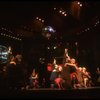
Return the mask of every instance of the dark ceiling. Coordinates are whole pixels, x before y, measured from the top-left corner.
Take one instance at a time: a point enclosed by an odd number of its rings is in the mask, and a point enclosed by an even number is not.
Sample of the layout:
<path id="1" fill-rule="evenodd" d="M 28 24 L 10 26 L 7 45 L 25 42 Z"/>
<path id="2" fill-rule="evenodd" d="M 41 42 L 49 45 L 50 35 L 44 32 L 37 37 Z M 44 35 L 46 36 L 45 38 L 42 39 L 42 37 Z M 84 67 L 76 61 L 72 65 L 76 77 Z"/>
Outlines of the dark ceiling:
<path id="1" fill-rule="evenodd" d="M 81 2 L 83 6 L 82 6 L 80 15 L 80 19 L 78 19 L 75 17 L 71 15 L 70 8 L 72 2 L 60 2 L 54 1 L 56 2 L 51 1 L 47 2 L 37 1 L 32 2 L 32 1 L 27 2 L 25 1 L 21 2 L 23 1 L 16 2 L 18 1 L 12 2 L 14 1 L 7 2 L 8 1 L 4 2 L 0 2 L 0 23 L 1 25 L 5 25 L 11 28 L 15 28 L 16 29 L 20 27 L 21 26 L 26 26 L 30 28 L 30 30 L 35 28 L 34 27 L 33 22 L 37 15 L 45 20 L 44 26 L 46 25 L 50 25 L 55 27 L 55 29 L 59 32 L 69 32 L 71 31 L 72 33 L 75 32 L 82 27 L 82 25 L 91 23 L 91 22 L 95 17 L 100 15 L 99 10 L 100 7 L 99 6 L 100 2 L 91 2 L 93 1 L 85 2 Z M 54 13 L 54 7 L 56 7 L 58 9 L 63 8 L 67 13 L 68 11 L 68 16 L 64 18 L 57 13 L 56 10 Z M 39 26 L 34 26 L 37 27 Z M 33 28 L 32 26 L 33 24 Z"/>

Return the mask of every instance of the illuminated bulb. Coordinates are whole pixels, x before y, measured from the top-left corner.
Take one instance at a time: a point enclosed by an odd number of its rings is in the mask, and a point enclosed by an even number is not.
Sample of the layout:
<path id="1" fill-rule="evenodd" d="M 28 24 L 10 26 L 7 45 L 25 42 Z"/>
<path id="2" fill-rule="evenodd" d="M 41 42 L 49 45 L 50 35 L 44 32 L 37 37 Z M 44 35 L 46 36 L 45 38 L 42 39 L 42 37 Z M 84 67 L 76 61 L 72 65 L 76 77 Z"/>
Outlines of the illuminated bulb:
<path id="1" fill-rule="evenodd" d="M 65 12 L 62 12 L 62 14 L 65 14 Z"/>
<path id="2" fill-rule="evenodd" d="M 44 30 L 48 30 L 46 27 Z"/>
<path id="3" fill-rule="evenodd" d="M 75 42 L 76 47 L 78 44 L 78 42 Z"/>
<path id="4" fill-rule="evenodd" d="M 67 14 L 64 14 L 64 16 L 67 16 Z"/>
<path id="5" fill-rule="evenodd" d="M 80 2 L 76 3 L 79 4 L 80 4 Z"/>
<path id="6" fill-rule="evenodd" d="M 82 7 L 82 4 L 80 4 L 80 7 Z"/>
<path id="7" fill-rule="evenodd" d="M 86 29 L 89 30 L 89 28 Z"/>
<path id="8" fill-rule="evenodd" d="M 50 47 L 47 47 L 47 49 L 50 49 Z"/>
<path id="9" fill-rule="evenodd" d="M 58 47 L 54 46 L 54 50 L 55 49 Z"/>
<path id="10" fill-rule="evenodd" d="M 52 31 L 54 29 L 50 28 L 49 27 L 49 31 Z"/>
<path id="11" fill-rule="evenodd" d="M 61 11 L 60 9 L 59 13 L 63 12 Z"/>
<path id="12" fill-rule="evenodd" d="M 41 21 L 41 19 L 38 20 Z"/>
<path id="13" fill-rule="evenodd" d="M 56 8 L 53 9 L 56 10 Z"/>
<path id="14" fill-rule="evenodd" d="M 35 18 L 38 19 L 38 17 Z"/>
<path id="15" fill-rule="evenodd" d="M 44 20 L 41 21 L 44 22 Z"/>

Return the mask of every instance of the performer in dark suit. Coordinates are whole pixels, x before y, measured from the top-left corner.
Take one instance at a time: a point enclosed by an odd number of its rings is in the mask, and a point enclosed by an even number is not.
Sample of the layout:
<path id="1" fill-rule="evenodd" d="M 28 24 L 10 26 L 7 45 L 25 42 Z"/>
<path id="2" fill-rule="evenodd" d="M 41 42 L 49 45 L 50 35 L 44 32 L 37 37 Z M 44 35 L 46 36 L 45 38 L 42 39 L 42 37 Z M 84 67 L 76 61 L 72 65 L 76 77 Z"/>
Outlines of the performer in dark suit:
<path id="1" fill-rule="evenodd" d="M 75 73 L 78 68 L 77 66 L 74 58 L 70 58 L 68 54 L 68 49 L 65 49 L 64 59 L 62 71 L 62 75 L 61 73 L 62 78 L 65 82 L 64 81 L 63 85 L 65 89 L 71 89 L 73 87 L 72 84 L 72 78 L 74 72 L 74 76 L 75 74 L 77 78 L 78 78 L 76 73 Z"/>
<path id="2" fill-rule="evenodd" d="M 61 75 L 63 81 L 62 86 L 63 84 L 63 88 L 67 89 L 71 89 L 71 85 L 70 72 L 70 66 L 69 66 L 65 63 L 68 63 L 70 61 L 70 57 L 68 55 L 68 50 L 69 49 L 65 48 L 63 60 L 62 70 Z"/>

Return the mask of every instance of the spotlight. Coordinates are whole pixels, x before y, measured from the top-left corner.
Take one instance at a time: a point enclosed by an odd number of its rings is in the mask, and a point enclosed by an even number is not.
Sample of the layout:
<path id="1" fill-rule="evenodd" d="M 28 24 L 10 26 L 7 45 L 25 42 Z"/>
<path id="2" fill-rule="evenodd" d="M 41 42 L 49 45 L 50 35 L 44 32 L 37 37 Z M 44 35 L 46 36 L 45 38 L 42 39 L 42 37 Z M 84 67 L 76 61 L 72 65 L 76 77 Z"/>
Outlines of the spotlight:
<path id="1" fill-rule="evenodd" d="M 65 12 L 62 12 L 62 14 L 65 14 Z"/>
<path id="2" fill-rule="evenodd" d="M 41 21 L 44 22 L 44 20 Z"/>
<path id="3" fill-rule="evenodd" d="M 39 20 L 40 21 L 41 21 L 40 17 Z"/>
<path id="4" fill-rule="evenodd" d="M 53 9 L 56 10 L 56 8 Z"/>
<path id="5" fill-rule="evenodd" d="M 47 27 L 43 29 L 45 30 L 45 31 L 49 29 Z"/>
<path id="6" fill-rule="evenodd" d="M 77 2 L 77 4 L 80 4 L 80 2 Z"/>
<path id="7" fill-rule="evenodd" d="M 42 31 L 42 35 L 47 38 L 50 38 L 51 36 L 51 34 L 52 36 L 54 32 L 55 34 L 55 30 L 50 26 L 47 26 L 43 28 Z"/>
<path id="8" fill-rule="evenodd" d="M 54 50 L 55 49 L 58 47 L 54 46 Z"/>
<path id="9" fill-rule="evenodd" d="M 38 17 L 35 18 L 38 19 Z"/>
<path id="10" fill-rule="evenodd" d="M 80 7 L 82 7 L 82 4 L 80 4 Z"/>
<path id="11" fill-rule="evenodd" d="M 67 14 L 64 14 L 64 16 L 67 16 Z"/>
<path id="12" fill-rule="evenodd" d="M 47 49 L 50 49 L 50 47 L 47 47 Z"/>
<path id="13" fill-rule="evenodd" d="M 62 13 L 61 9 L 60 11 L 59 9 L 59 13 Z"/>

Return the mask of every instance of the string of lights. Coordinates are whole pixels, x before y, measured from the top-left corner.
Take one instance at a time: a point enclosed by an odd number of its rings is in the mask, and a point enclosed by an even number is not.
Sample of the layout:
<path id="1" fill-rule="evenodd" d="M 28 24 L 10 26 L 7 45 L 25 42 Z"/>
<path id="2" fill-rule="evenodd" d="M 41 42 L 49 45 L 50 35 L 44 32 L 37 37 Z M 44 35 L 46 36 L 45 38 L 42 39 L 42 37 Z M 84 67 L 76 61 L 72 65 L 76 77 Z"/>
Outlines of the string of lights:
<path id="1" fill-rule="evenodd" d="M 22 39 L 9 35 L 2 33 L 0 33 L 1 36 L 7 37 L 17 40 L 21 41 Z"/>
<path id="2" fill-rule="evenodd" d="M 99 19 L 97 19 L 94 24 L 89 27 L 84 28 L 84 29 L 77 33 L 77 34 L 81 34 L 85 32 L 90 31 L 96 28 L 100 23 Z"/>
<path id="3" fill-rule="evenodd" d="M 61 9 L 57 8 L 54 8 L 54 11 L 58 12 L 59 14 L 66 17 L 67 15 L 66 11 L 64 9 L 60 8 Z"/>
<path id="4" fill-rule="evenodd" d="M 44 20 L 38 17 L 36 17 L 36 21 L 37 20 L 41 22 L 44 23 Z"/>
<path id="5" fill-rule="evenodd" d="M 2 36 L 10 38 L 21 41 L 22 39 L 18 37 L 14 36 L 12 35 L 14 35 L 12 31 L 7 29 L 3 27 L 1 28 L 0 29 L 1 33 L 0 34 Z M 16 35 L 19 36 L 19 34 Z"/>

